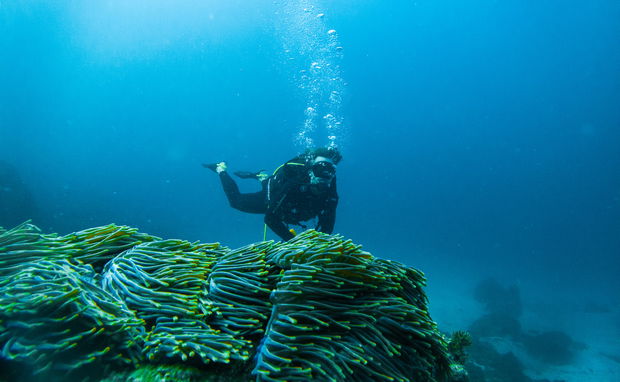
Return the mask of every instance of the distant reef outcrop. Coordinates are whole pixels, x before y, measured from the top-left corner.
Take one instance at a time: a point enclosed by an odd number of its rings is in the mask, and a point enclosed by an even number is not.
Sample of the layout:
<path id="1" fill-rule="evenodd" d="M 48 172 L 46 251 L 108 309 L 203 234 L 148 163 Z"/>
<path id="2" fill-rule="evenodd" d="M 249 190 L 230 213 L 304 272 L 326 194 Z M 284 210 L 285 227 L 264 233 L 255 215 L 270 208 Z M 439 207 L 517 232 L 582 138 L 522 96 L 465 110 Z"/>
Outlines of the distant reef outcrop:
<path id="1" fill-rule="evenodd" d="M 283 381 L 449 381 L 453 366 L 447 343 L 428 313 L 424 274 L 397 262 L 377 258 L 339 235 L 329 235 L 309 230 L 286 242 L 263 241 L 233 250 L 219 244 L 160 239 L 126 226 L 108 225 L 65 235 L 45 234 L 28 222 L 9 230 L 0 229 L 0 380 L 88 380 Z"/>

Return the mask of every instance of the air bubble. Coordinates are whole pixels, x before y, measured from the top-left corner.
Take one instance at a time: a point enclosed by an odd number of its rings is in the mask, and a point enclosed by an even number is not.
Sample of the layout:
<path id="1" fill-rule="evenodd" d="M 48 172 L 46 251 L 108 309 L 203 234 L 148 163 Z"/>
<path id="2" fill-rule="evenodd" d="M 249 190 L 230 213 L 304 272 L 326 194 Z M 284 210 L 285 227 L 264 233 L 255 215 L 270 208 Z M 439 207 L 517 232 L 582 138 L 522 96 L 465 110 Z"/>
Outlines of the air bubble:
<path id="1" fill-rule="evenodd" d="M 298 65 L 294 69 L 298 78 L 297 85 L 306 97 L 306 109 L 302 108 L 304 121 L 299 127 L 296 143 L 307 147 L 315 143 L 315 139 L 322 140 L 328 139 L 328 144 L 333 147 L 340 136 L 341 105 L 346 84 L 341 76 L 340 63 L 343 47 L 339 41 L 339 36 L 336 29 L 331 29 L 326 23 L 327 14 L 317 6 L 312 5 L 313 1 L 306 0 L 301 2 L 286 1 L 287 25 L 292 33 L 287 34 L 284 48 L 289 59 L 294 58 Z"/>

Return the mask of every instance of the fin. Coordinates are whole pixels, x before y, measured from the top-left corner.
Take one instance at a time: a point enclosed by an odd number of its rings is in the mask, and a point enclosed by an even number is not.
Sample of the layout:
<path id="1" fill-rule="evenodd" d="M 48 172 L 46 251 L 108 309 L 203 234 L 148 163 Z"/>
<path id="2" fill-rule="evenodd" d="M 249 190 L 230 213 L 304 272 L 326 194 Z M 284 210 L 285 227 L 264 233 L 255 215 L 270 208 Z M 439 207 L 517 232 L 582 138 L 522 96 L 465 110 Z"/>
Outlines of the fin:
<path id="1" fill-rule="evenodd" d="M 217 167 L 217 163 L 211 163 L 207 164 L 203 163 L 202 165 L 203 167 L 211 170 L 215 172 L 216 172 Z"/>
<path id="2" fill-rule="evenodd" d="M 207 164 L 203 163 L 202 166 L 211 170 L 219 174 L 221 172 L 226 171 L 227 167 L 226 163 L 223 160 L 222 162 L 216 163 L 211 163 Z"/>

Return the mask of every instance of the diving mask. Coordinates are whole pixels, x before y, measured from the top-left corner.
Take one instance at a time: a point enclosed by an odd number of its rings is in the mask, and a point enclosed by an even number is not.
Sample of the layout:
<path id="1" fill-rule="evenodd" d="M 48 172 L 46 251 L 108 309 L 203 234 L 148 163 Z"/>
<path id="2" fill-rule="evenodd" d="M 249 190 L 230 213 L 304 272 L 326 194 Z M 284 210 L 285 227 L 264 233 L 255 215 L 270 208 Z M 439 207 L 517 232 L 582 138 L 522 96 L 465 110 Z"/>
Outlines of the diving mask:
<path id="1" fill-rule="evenodd" d="M 327 158 L 323 157 L 317 157 L 312 165 L 310 172 L 310 176 L 312 184 L 323 183 L 327 183 L 331 181 L 335 175 L 336 171 L 336 166 L 332 161 Z"/>

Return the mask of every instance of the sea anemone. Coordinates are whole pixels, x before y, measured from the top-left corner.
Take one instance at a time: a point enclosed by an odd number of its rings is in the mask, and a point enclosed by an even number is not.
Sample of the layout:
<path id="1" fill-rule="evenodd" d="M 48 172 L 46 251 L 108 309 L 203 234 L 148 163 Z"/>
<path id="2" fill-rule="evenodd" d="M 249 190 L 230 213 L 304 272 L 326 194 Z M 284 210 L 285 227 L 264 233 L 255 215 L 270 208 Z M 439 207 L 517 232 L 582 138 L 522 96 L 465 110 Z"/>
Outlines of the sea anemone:
<path id="1" fill-rule="evenodd" d="M 77 373 L 99 367 L 99 373 L 120 366 L 138 368 L 147 363 L 158 365 L 193 365 L 211 373 L 235 370 L 241 378 L 262 381 L 295 381 L 318 380 L 341 381 L 429 381 L 442 380 L 449 372 L 449 360 L 445 343 L 428 313 L 424 274 L 397 262 L 377 258 L 343 237 L 309 230 L 284 243 L 262 242 L 231 250 L 218 244 L 191 243 L 183 240 L 161 240 L 128 227 L 111 225 L 82 231 L 64 236 L 42 234 L 34 225 L 26 224 L 0 233 L 0 338 L 1 355 L 6 361 L 30 364 L 35 372 L 52 371 Z"/>

